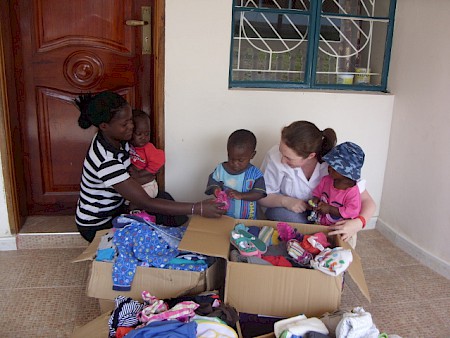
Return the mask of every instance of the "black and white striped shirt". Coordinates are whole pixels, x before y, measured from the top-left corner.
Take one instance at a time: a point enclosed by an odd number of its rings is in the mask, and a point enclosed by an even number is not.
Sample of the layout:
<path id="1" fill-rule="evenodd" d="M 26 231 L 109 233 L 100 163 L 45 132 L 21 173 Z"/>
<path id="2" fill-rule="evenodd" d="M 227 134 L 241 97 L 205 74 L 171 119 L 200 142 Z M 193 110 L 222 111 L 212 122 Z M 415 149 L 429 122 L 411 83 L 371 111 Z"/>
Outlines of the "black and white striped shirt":
<path id="1" fill-rule="evenodd" d="M 114 190 L 113 185 L 117 184 L 124 181 L 130 177 L 127 170 L 130 165 L 129 150 L 129 145 L 125 141 L 123 144 L 123 150 L 116 149 L 105 140 L 100 131 L 94 136 L 84 162 L 80 187 L 80 194 L 77 206 L 76 215 L 76 222 L 78 226 L 99 226 L 111 220 L 118 212 L 124 201 L 123 197 Z"/>

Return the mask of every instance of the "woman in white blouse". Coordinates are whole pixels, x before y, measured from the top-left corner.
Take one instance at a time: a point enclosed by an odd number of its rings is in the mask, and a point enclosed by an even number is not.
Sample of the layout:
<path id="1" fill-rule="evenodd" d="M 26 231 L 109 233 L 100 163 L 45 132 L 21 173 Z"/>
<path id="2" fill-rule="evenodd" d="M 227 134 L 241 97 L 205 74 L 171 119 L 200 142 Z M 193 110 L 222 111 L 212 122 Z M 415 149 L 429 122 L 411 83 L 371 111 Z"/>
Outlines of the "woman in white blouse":
<path id="1" fill-rule="evenodd" d="M 262 165 L 266 187 L 267 196 L 259 201 L 262 206 L 266 208 L 266 217 L 271 220 L 301 223 L 307 223 L 307 202 L 312 196 L 312 191 L 319 183 L 322 177 L 328 174 L 328 165 L 321 158 L 336 145 L 336 135 L 333 129 L 328 128 L 321 131 L 313 123 L 306 121 L 297 121 L 282 129 L 280 144 L 275 146 L 268 151 Z M 347 241 L 365 226 L 366 221 L 372 217 L 376 207 L 372 198 L 365 188 L 365 181 L 361 179 L 358 183 L 361 194 L 362 207 L 359 217 L 351 220 L 344 220 L 333 225 L 331 235 L 336 234 L 341 235 L 343 240 Z M 355 243 L 351 243 L 353 247 Z"/>

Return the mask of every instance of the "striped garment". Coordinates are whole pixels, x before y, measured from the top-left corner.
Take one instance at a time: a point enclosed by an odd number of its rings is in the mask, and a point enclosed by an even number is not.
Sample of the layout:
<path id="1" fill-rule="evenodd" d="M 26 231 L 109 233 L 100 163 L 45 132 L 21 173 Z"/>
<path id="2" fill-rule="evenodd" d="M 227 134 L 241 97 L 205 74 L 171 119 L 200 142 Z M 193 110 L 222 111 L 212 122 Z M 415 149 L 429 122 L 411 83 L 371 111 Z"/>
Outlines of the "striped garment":
<path id="1" fill-rule="evenodd" d="M 117 296 L 114 301 L 115 303 L 115 309 L 109 319 L 108 322 L 110 337 L 116 337 L 116 331 L 118 327 L 136 327 L 139 323 L 137 316 L 144 308 L 144 304 L 125 296 Z"/>
<path id="2" fill-rule="evenodd" d="M 232 189 L 242 193 L 251 192 L 260 192 L 265 198 L 266 194 L 266 191 L 263 173 L 258 168 L 251 164 L 243 171 L 236 174 L 232 174 L 227 171 L 224 166 L 223 162 L 215 168 L 214 172 L 209 175 L 207 187 L 205 193 L 208 194 L 212 194 L 217 186 L 224 191 L 228 189 Z M 257 210 L 257 201 L 252 201 L 231 199 L 226 215 L 237 219 L 258 219 Z"/>
<path id="3" fill-rule="evenodd" d="M 126 169 L 130 166 L 129 147 L 128 143 L 124 142 L 121 150 L 116 149 L 105 140 L 100 131 L 94 136 L 84 162 L 80 187 L 80 196 L 77 204 L 76 217 L 76 222 L 78 226 L 100 226 L 110 221 L 118 212 L 124 201 L 121 195 L 114 190 L 113 185 L 117 184 L 126 180 L 130 177 Z"/>

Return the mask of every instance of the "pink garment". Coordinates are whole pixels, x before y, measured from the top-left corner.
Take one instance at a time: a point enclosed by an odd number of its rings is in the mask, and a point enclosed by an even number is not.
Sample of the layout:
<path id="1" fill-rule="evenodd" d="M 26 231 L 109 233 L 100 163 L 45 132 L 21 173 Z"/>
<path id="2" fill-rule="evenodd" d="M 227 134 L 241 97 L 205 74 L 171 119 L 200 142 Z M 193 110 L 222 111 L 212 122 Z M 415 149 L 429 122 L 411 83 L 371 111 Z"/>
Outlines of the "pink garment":
<path id="1" fill-rule="evenodd" d="M 130 155 L 131 163 L 139 169 L 144 169 L 149 172 L 153 174 L 157 172 L 165 163 L 165 154 L 163 150 L 156 148 L 153 144 L 149 142 L 145 146 L 141 147 L 136 147 L 130 146 Z"/>
<path id="2" fill-rule="evenodd" d="M 230 207 L 230 200 L 226 192 L 221 190 L 217 193 L 216 200 L 217 203 L 224 203 L 224 206 L 219 208 L 227 211 Z"/>
<path id="3" fill-rule="evenodd" d="M 138 319 L 142 322 L 147 324 L 151 322 L 169 320 L 175 319 L 182 322 L 187 322 L 195 316 L 195 311 L 200 305 L 192 301 L 184 301 L 177 304 L 173 307 L 168 310 L 160 312 L 155 313 L 155 305 L 163 301 L 157 301 L 152 304 L 148 306 L 138 313 Z"/>
<path id="4" fill-rule="evenodd" d="M 294 239 L 296 236 L 295 229 L 287 223 L 285 222 L 278 222 L 277 224 L 277 228 L 278 234 L 281 240 L 286 242 L 290 240 L 290 239 Z"/>
<path id="5" fill-rule="evenodd" d="M 313 196 L 320 198 L 321 201 L 338 208 L 340 215 L 341 213 L 342 218 L 338 219 L 333 218 L 330 214 L 320 215 L 320 224 L 325 225 L 331 225 L 342 219 L 353 219 L 359 215 L 361 208 L 361 199 L 359 189 L 357 185 L 354 186 L 345 190 L 336 189 L 333 184 L 334 180 L 328 175 L 323 177 L 318 186 L 313 190 Z"/>

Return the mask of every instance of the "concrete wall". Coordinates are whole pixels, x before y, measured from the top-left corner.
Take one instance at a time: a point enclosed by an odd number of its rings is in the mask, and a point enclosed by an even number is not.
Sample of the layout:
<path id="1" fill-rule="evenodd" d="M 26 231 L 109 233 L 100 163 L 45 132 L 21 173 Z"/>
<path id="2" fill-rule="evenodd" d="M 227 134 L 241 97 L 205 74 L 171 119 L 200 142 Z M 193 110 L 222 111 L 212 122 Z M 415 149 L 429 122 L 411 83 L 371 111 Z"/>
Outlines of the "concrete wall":
<path id="1" fill-rule="evenodd" d="M 166 46 L 165 123 L 167 164 L 166 169 L 166 188 L 179 201 L 194 201 L 206 198 L 204 194 L 208 175 L 219 162 L 226 160 L 226 140 L 231 132 L 240 128 L 252 130 L 258 138 L 257 155 L 253 163 L 259 166 L 267 150 L 273 145 L 278 143 L 281 129 L 295 120 L 308 120 L 314 123 L 321 129 L 332 126 L 338 134 L 338 143 L 350 140 L 361 145 L 367 155 L 362 175 L 367 179 L 369 191 L 379 207 L 381 198 L 388 148 L 394 96 L 389 94 L 333 91 L 228 89 L 229 54 L 231 33 L 231 12 L 232 0 L 166 0 Z M 0 223 L 0 236 L 10 236 L 8 220 Z M 0 195 L 0 211 L 7 209 Z M 370 223 L 375 224 L 376 216 Z"/>
<path id="2" fill-rule="evenodd" d="M 450 278 L 450 216 L 449 199 L 450 183 L 449 179 L 450 157 L 450 113 L 449 104 L 450 80 L 448 32 L 450 31 L 450 2 L 443 0 L 439 1 L 399 0 L 397 4 L 397 11 L 391 65 L 389 88 L 395 96 L 394 111 L 392 122 L 388 161 L 386 172 L 378 226 L 398 242 L 398 244 L 421 260 L 425 260 Z"/>
<path id="3" fill-rule="evenodd" d="M 187 201 L 203 199 L 208 175 L 219 162 L 226 160 L 226 140 L 231 132 L 243 127 L 254 132 L 258 139 L 257 154 L 253 164 L 260 165 L 264 155 L 271 146 L 279 142 L 281 128 L 296 120 L 309 120 L 322 129 L 330 126 L 336 130 L 339 142 L 350 140 L 360 144 L 366 153 L 366 162 L 363 169 L 363 176 L 368 180 L 368 188 L 378 205 L 381 199 L 394 97 L 390 94 L 332 91 L 228 89 L 229 56 L 231 32 L 231 0 L 193 0 L 187 1 L 167 0 L 166 5 L 166 78 L 165 95 L 167 164 L 166 169 L 166 188 L 179 200 Z"/>

